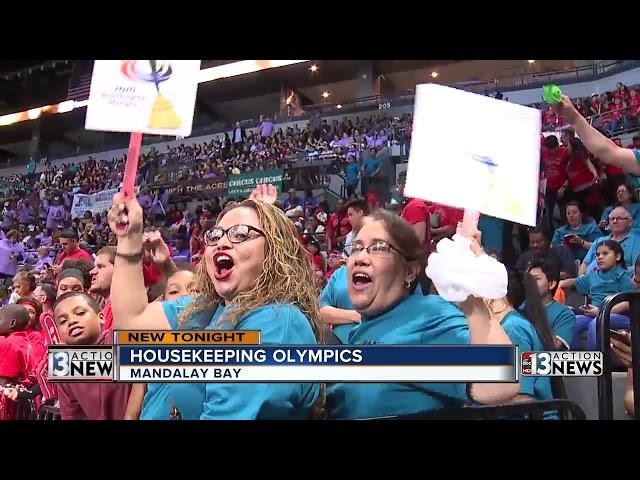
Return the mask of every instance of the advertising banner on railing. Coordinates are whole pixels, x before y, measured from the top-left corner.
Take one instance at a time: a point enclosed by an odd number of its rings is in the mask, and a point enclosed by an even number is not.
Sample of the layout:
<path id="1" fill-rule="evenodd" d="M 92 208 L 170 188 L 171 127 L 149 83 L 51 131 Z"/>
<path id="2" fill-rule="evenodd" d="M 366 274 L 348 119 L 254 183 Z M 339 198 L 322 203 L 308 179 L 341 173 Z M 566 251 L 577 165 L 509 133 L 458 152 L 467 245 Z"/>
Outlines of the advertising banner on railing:
<path id="1" fill-rule="evenodd" d="M 90 211 L 93 215 L 97 213 L 101 213 L 106 210 L 109 210 L 113 202 L 113 197 L 118 191 L 118 189 L 113 189 L 91 194 L 74 194 L 71 210 L 72 218 L 79 218 L 83 216 L 86 211 Z"/>
<path id="2" fill-rule="evenodd" d="M 276 188 L 278 192 L 282 192 L 282 186 L 284 171 L 279 169 L 277 170 L 273 170 L 254 172 L 245 174 L 235 175 L 229 178 L 227 198 L 248 197 L 258 184 L 273 184 Z"/>

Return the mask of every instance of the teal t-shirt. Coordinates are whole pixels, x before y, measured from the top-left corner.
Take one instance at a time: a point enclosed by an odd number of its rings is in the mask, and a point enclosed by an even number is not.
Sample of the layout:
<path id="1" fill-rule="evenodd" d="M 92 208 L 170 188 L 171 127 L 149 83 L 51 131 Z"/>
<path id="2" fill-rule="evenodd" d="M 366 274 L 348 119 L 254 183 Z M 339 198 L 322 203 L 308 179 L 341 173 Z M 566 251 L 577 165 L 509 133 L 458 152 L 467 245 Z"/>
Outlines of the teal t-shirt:
<path id="1" fill-rule="evenodd" d="M 631 232 L 636 234 L 640 234 L 640 203 L 633 203 L 628 206 L 630 207 L 625 207 L 628 211 L 633 221 Z M 613 206 L 609 206 L 605 208 L 600 221 L 608 221 L 610 214 L 615 207 Z"/>
<path id="2" fill-rule="evenodd" d="M 631 233 L 619 243 L 623 249 L 625 262 L 628 268 L 634 268 L 636 260 L 640 254 L 640 235 Z M 598 245 L 606 240 L 610 240 L 612 238 L 611 234 L 606 236 L 600 237 L 593 242 L 591 247 L 584 258 L 583 262 L 587 264 L 586 274 L 597 270 L 597 266 L 595 256 Z"/>
<path id="3" fill-rule="evenodd" d="M 327 306 L 331 306 L 337 308 L 349 310 L 354 310 L 348 294 L 348 289 L 347 266 L 343 266 L 334 271 L 327 284 L 324 288 L 319 298 L 320 307 Z M 333 331 L 342 343 L 346 345 L 350 333 L 358 323 L 349 323 L 347 324 L 333 325 Z"/>
<path id="4" fill-rule="evenodd" d="M 482 214 L 480 216 L 478 229 L 482 232 L 481 243 L 485 249 L 492 249 L 501 254 L 503 250 L 503 230 L 505 221 L 497 218 Z"/>
<path id="5" fill-rule="evenodd" d="M 445 344 L 470 344 L 469 332 L 466 320 L 462 312 L 452 304 L 435 295 L 426 296 L 413 294 L 407 297 L 390 310 L 376 317 L 363 319 L 362 323 L 352 330 L 348 340 L 349 345 L 385 344 L 394 345 Z M 431 411 L 445 408 L 462 407 L 468 399 L 466 392 L 467 385 L 463 383 L 335 383 L 327 387 L 327 408 L 332 419 L 348 419 L 369 418 L 400 415 Z"/>
<path id="6" fill-rule="evenodd" d="M 551 303 L 545 306 L 546 314 L 551 329 L 556 337 L 560 339 L 567 349 L 569 349 L 573 337 L 576 324 L 576 318 L 574 312 L 566 306 L 554 300 Z"/>
<path id="7" fill-rule="evenodd" d="M 628 183 L 634 187 L 636 188 L 640 188 L 640 176 L 638 176 L 627 173 L 626 178 Z M 635 156 L 637 163 L 640 164 L 640 150 L 638 149 L 633 149 L 633 152 Z"/>
<path id="8" fill-rule="evenodd" d="M 353 185 L 357 184 L 358 180 L 358 176 L 361 166 L 359 162 L 349 163 L 345 168 L 346 180 L 347 185 Z"/>
<path id="9" fill-rule="evenodd" d="M 204 385 L 197 383 L 149 383 L 147 389 L 143 403 L 140 420 L 168 420 L 172 405 L 182 405 L 179 409 L 183 420 L 197 420 L 200 416 L 204 399 Z M 190 321 L 181 326 L 177 322 L 171 323 L 178 318 L 179 313 L 193 300 L 193 296 L 186 296 L 171 302 L 163 302 L 163 308 L 172 328 L 187 330 L 197 330 L 212 329 L 218 319 L 224 310 L 224 306 L 220 305 L 212 315 L 204 312 L 194 316 Z M 199 401 L 190 401 L 193 399 L 199 399 Z"/>
<path id="10" fill-rule="evenodd" d="M 510 311 L 504 318 L 501 324 L 504 330 L 514 345 L 517 345 L 520 353 L 525 352 L 546 351 L 540 338 L 530 321 L 517 311 Z M 520 376 L 520 394 L 532 397 L 536 400 L 549 400 L 553 399 L 553 395 L 551 387 L 551 383 L 548 377 L 526 376 Z M 557 412 L 545 413 L 545 419 L 549 419 L 557 416 Z"/>
<path id="11" fill-rule="evenodd" d="M 603 235 L 597 225 L 593 221 L 589 223 L 582 223 L 576 230 L 567 225 L 563 225 L 555 230 L 551 243 L 552 246 L 561 245 L 566 245 L 570 248 L 575 259 L 582 261 L 585 257 L 588 251 L 588 250 L 579 246 L 566 244 L 564 242 L 564 236 L 572 234 L 577 236 L 588 242 L 592 242 Z"/>
<path id="12" fill-rule="evenodd" d="M 582 275 L 576 279 L 576 291 L 581 294 L 591 296 L 591 304 L 599 308 L 602 304 L 607 296 L 618 293 L 636 291 L 631 281 L 632 273 L 628 270 L 618 266 L 606 271 L 600 270 Z"/>
<path id="13" fill-rule="evenodd" d="M 297 419 L 307 419 L 318 396 L 320 388 L 318 384 L 304 383 L 287 384 L 283 383 L 208 383 L 199 385 L 203 388 L 202 396 L 174 395 L 175 404 L 179 411 L 193 412 L 200 409 L 199 418 L 204 420 Z M 206 329 L 229 330 L 261 330 L 261 343 L 267 345 L 315 345 L 316 339 L 311 324 L 305 315 L 296 307 L 290 304 L 274 303 L 257 308 L 242 317 L 233 325 L 225 321 L 226 308 L 212 317 L 210 313 Z M 184 297 L 174 302 L 163 302 L 164 311 L 173 330 L 178 329 L 177 316 L 182 308 L 186 307 L 193 297 Z M 201 319 L 197 319 L 190 325 L 181 326 L 182 329 L 198 329 L 202 324 Z M 173 393 L 175 384 L 169 384 L 169 393 Z"/>

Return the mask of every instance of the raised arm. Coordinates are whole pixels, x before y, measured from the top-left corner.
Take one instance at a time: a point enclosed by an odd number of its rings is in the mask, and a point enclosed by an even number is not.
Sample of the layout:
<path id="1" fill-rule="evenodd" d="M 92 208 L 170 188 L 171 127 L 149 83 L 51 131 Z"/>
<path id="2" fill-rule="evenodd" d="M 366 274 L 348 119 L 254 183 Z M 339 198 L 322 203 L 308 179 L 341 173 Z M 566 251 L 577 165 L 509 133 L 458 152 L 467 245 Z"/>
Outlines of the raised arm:
<path id="1" fill-rule="evenodd" d="M 109 212 L 108 218 L 110 227 L 118 239 L 110 296 L 113 310 L 113 329 L 151 329 L 166 330 L 170 328 L 161 303 L 157 302 L 148 305 L 142 269 L 143 247 L 143 213 L 141 207 L 135 198 L 128 199 L 121 193 L 117 193 L 114 197 L 114 202 Z"/>
<path id="2" fill-rule="evenodd" d="M 575 130 L 576 133 L 587 149 L 603 163 L 620 167 L 626 172 L 633 175 L 640 175 L 640 165 L 633 151 L 629 149 L 622 148 L 618 146 L 590 125 L 584 117 L 577 111 L 568 97 L 563 96 L 561 102 L 555 107 L 556 111 L 566 119 Z"/>

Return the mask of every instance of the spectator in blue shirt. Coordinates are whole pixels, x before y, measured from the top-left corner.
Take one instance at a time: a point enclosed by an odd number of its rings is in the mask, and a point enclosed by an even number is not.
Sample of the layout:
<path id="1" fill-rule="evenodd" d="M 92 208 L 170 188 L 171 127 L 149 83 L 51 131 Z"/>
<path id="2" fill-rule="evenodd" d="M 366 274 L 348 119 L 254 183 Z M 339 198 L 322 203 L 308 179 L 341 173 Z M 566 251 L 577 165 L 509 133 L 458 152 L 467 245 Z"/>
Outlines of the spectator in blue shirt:
<path id="1" fill-rule="evenodd" d="M 631 232 L 636 234 L 640 233 L 640 203 L 637 203 L 637 200 L 634 194 L 634 189 L 630 185 L 622 184 L 617 187 L 616 194 L 616 200 L 615 204 L 606 208 L 601 216 L 599 227 L 606 231 L 609 226 L 609 217 L 613 209 L 617 206 L 621 206 L 627 209 L 633 221 Z"/>
<path id="2" fill-rule="evenodd" d="M 632 281 L 632 274 L 627 268 L 622 247 L 618 242 L 608 239 L 598 244 L 596 252 L 597 270 L 581 276 L 576 279 L 568 279 L 561 282 L 561 288 L 575 288 L 577 292 L 588 297 L 589 303 L 581 308 L 583 314 L 576 316 L 577 323 L 572 344 L 572 349 L 579 349 L 581 343 L 580 336 L 584 331 L 588 330 L 587 341 L 587 350 L 597 350 L 596 324 L 595 320 L 606 297 L 612 294 L 636 291 Z M 610 322 L 611 328 L 617 328 L 630 329 L 630 319 L 621 313 L 627 312 L 629 307 L 628 302 L 623 302 L 614 306 L 611 311 Z"/>
<path id="3" fill-rule="evenodd" d="M 345 168 L 346 182 L 347 196 L 348 198 L 355 194 L 359 179 L 360 179 L 361 164 L 352 157 L 347 158 L 347 164 Z"/>
<path id="4" fill-rule="evenodd" d="M 371 148 L 367 157 L 364 162 L 363 169 L 362 184 L 362 195 L 366 194 L 375 178 L 380 172 L 382 168 L 383 163 L 381 159 L 376 157 L 376 152 L 375 148 Z"/>
<path id="5" fill-rule="evenodd" d="M 561 245 L 565 245 L 570 248 L 573 255 L 576 260 L 582 261 L 586 255 L 593 242 L 602 235 L 598 227 L 592 219 L 586 223 L 583 222 L 583 217 L 579 203 L 575 201 L 571 201 L 566 204 L 565 211 L 566 224 L 556 229 L 551 242 L 551 246 Z"/>
<path id="6" fill-rule="evenodd" d="M 636 260 L 640 254 L 640 235 L 636 235 L 630 232 L 633 224 L 632 219 L 629 213 L 625 208 L 620 206 L 612 210 L 609 216 L 609 225 L 611 234 L 606 236 L 600 237 L 594 241 L 586 255 L 579 269 L 579 275 L 592 272 L 597 270 L 596 251 L 599 245 L 607 240 L 613 240 L 620 244 L 624 253 L 625 264 L 629 266 L 635 265 Z"/>
<path id="7" fill-rule="evenodd" d="M 298 197 L 296 195 L 296 191 L 294 188 L 290 188 L 288 192 L 288 198 L 284 200 L 283 205 L 283 209 L 286 213 L 286 211 L 291 209 L 298 205 L 302 205 L 302 200 Z"/>
<path id="8" fill-rule="evenodd" d="M 558 350 L 562 350 L 569 349 L 573 338 L 576 324 L 576 319 L 575 315 L 571 309 L 553 299 L 560 282 L 560 273 L 556 265 L 552 262 L 543 258 L 534 258 L 529 267 L 529 274 L 536 281 L 549 325 L 554 336 L 554 347 Z"/>

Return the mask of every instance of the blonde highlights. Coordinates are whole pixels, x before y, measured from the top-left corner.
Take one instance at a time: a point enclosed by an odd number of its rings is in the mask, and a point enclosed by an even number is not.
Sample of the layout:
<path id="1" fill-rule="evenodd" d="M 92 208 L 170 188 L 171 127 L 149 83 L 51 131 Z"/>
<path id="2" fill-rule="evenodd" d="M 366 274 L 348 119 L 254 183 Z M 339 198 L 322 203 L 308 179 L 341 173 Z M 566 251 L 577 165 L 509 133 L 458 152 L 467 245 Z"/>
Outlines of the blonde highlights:
<path id="1" fill-rule="evenodd" d="M 275 303 L 287 303 L 296 306 L 309 320 L 317 336 L 319 331 L 319 307 L 312 265 L 304 248 L 298 240 L 295 227 L 280 209 L 266 203 L 249 200 L 245 200 L 228 206 L 218 217 L 218 221 L 232 209 L 244 207 L 253 209 L 257 214 L 261 229 L 265 235 L 265 256 L 262 273 L 258 277 L 251 289 L 238 293 L 232 301 L 228 303 L 225 313 L 221 321 L 235 325 L 240 318 L 258 307 Z M 206 262 L 203 258 L 196 267 L 194 282 L 199 296 L 180 313 L 179 322 L 183 324 L 199 312 L 214 312 L 222 300 L 215 290 L 212 280 L 207 271 Z"/>

